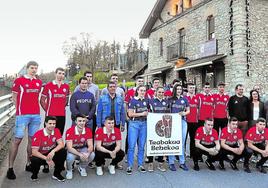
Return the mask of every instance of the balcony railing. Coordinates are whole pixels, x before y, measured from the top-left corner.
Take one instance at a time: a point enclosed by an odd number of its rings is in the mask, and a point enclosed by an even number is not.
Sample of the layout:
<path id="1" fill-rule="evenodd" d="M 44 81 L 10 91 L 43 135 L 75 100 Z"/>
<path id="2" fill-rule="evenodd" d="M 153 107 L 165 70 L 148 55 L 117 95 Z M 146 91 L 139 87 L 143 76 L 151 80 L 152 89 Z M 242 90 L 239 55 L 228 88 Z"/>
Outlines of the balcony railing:
<path id="1" fill-rule="evenodd" d="M 178 59 L 180 57 L 185 57 L 186 51 L 186 47 L 185 43 L 184 43 L 179 42 L 175 43 L 169 46 L 167 46 L 167 61 L 170 61 Z"/>

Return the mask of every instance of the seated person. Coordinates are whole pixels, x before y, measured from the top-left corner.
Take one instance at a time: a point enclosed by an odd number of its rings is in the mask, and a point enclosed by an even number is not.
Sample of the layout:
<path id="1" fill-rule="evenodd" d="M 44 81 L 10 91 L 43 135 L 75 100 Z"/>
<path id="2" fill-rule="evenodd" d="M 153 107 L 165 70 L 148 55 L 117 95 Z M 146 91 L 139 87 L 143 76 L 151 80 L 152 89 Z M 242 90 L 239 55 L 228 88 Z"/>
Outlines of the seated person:
<path id="1" fill-rule="evenodd" d="M 47 164 L 50 166 L 54 166 L 55 169 L 52 178 L 62 182 L 66 179 L 61 175 L 61 171 L 64 170 L 64 164 L 66 157 L 66 151 L 64 148 L 64 143 L 60 132 L 59 129 L 55 128 L 56 124 L 56 117 L 52 116 L 47 116 L 45 119 L 45 128 L 42 129 L 36 132 L 33 137 L 32 142 L 32 155 L 31 159 L 32 173 L 31 179 L 34 181 L 38 180 L 38 175 L 40 168 L 41 165 L 45 165 Z"/>
<path id="2" fill-rule="evenodd" d="M 268 129 L 264 127 L 266 127 L 266 120 L 263 118 L 259 118 L 258 120 L 257 118 L 256 126 L 251 127 L 247 132 L 245 137 L 245 141 L 247 141 L 246 149 L 245 152 L 246 154 L 244 162 L 244 171 L 248 173 L 252 173 L 249 167 L 249 160 L 253 153 L 261 155 L 261 159 L 256 163 L 256 168 L 262 173 L 267 173 L 263 165 L 266 161 L 268 158 Z"/>
<path id="3" fill-rule="evenodd" d="M 236 165 L 238 160 L 244 156 L 243 153 L 245 147 L 244 146 L 242 131 L 238 128 L 237 129 L 238 123 L 238 119 L 234 117 L 231 117 L 229 120 L 227 127 L 223 128 L 221 134 L 220 143 L 221 145 L 220 166 L 224 167 L 224 162 L 223 162 L 226 158 L 228 161 L 227 155 L 232 155 L 233 157 L 234 158 L 230 161 L 230 165 L 233 170 L 238 170 L 237 166 Z"/>
<path id="4" fill-rule="evenodd" d="M 108 167 L 110 174 L 115 174 L 115 167 L 119 162 L 123 160 L 125 154 L 124 153 L 121 149 L 121 133 L 119 128 L 114 127 L 115 123 L 114 122 L 114 118 L 111 116 L 107 116 L 104 123 L 104 127 L 100 128 L 98 128 L 95 134 L 95 141 L 96 145 L 95 152 L 96 174 L 99 175 L 103 175 L 102 165 L 106 164 L 105 163 L 105 158 L 110 158 L 112 159 L 111 163 Z"/>
<path id="5" fill-rule="evenodd" d="M 86 167 L 87 167 L 89 163 L 93 161 L 95 155 L 93 151 L 93 147 L 92 132 L 90 128 L 86 127 L 85 128 L 87 120 L 88 121 L 86 116 L 82 114 L 77 114 L 75 118 L 75 126 L 73 126 L 66 131 L 66 137 L 67 155 L 66 160 L 67 168 L 66 179 L 72 179 L 73 175 L 72 168 L 72 164 L 73 164 L 75 160 L 80 160 L 79 167 L 78 165 L 78 170 L 83 177 L 87 176 Z"/>
<path id="6" fill-rule="evenodd" d="M 209 118 L 206 118 L 204 126 L 198 128 L 196 132 L 195 139 L 195 149 L 193 157 L 194 165 L 194 170 L 199 171 L 198 160 L 198 159 L 202 158 L 202 155 L 206 155 L 208 157 L 206 161 L 205 162 L 209 169 L 211 170 L 215 170 L 213 163 L 214 162 L 219 159 L 220 144 L 219 142 L 217 130 L 213 129 L 213 119 Z"/>

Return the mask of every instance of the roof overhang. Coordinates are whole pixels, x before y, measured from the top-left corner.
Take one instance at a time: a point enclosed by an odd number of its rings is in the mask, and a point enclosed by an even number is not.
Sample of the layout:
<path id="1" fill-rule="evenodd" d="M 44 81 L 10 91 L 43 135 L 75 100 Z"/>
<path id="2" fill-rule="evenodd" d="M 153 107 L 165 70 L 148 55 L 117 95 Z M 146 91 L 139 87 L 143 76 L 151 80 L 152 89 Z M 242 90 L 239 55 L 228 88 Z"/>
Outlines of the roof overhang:
<path id="1" fill-rule="evenodd" d="M 162 74 L 164 72 L 169 70 L 173 68 L 174 67 L 170 65 L 170 66 L 161 67 L 156 69 L 152 69 L 150 72 L 143 75 L 140 75 L 143 77 L 153 75 Z"/>
<path id="2" fill-rule="evenodd" d="M 193 68 L 201 67 L 204 66 L 213 64 L 213 62 L 221 59 L 227 56 L 223 54 L 219 54 L 221 55 L 215 55 L 211 56 L 198 59 L 191 61 L 190 61 L 187 63 L 186 63 L 180 67 L 174 69 L 175 71 L 188 69 Z"/>
<path id="3" fill-rule="evenodd" d="M 157 1 L 152 10 L 150 14 L 142 28 L 142 29 L 139 34 L 139 37 L 142 38 L 148 38 L 150 36 L 151 30 L 153 27 L 155 23 L 159 17 L 167 1 L 168 0 L 157 0 Z"/>

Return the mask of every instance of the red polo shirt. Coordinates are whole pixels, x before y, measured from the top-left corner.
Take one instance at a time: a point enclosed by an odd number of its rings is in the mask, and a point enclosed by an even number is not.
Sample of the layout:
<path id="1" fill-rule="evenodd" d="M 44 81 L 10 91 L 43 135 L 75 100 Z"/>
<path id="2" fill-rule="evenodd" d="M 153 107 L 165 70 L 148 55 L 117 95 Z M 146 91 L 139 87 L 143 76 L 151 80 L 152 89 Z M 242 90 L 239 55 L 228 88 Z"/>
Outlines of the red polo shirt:
<path id="1" fill-rule="evenodd" d="M 145 94 L 145 97 L 150 99 L 154 98 L 155 93 L 155 89 L 154 88 L 150 88 L 152 89 L 147 90 Z"/>
<path id="2" fill-rule="evenodd" d="M 40 130 L 35 133 L 32 139 L 32 148 L 38 149 L 39 152 L 43 154 L 46 154 L 51 150 L 56 147 L 57 143 L 57 141 L 62 139 L 61 133 L 60 133 L 59 129 L 55 128 L 53 132 L 49 135 L 44 128 Z"/>
<path id="3" fill-rule="evenodd" d="M 13 92 L 17 94 L 16 113 L 16 115 L 36 114 L 40 114 L 39 101 L 39 94 L 41 91 L 42 83 L 41 79 L 31 78 L 26 75 L 16 79 L 13 84 L 12 91 Z"/>
<path id="4" fill-rule="evenodd" d="M 46 115 L 51 116 L 65 116 L 65 109 L 67 97 L 69 96 L 69 85 L 65 83 L 62 83 L 59 87 L 58 84 L 54 81 L 53 81 L 46 84 L 42 92 L 42 96 L 43 96 L 47 99 L 46 114 Z"/>
<path id="5" fill-rule="evenodd" d="M 199 127 L 196 132 L 195 136 L 195 140 L 200 140 L 200 143 L 203 145 L 211 145 L 215 143 L 215 141 L 219 140 L 217 131 L 214 129 L 213 128 L 211 132 L 207 134 L 205 130 L 205 127 L 203 126 L 201 127 Z"/>
<path id="6" fill-rule="evenodd" d="M 243 139 L 242 131 L 241 130 L 237 128 L 236 131 L 232 132 L 231 131 L 228 127 L 226 127 L 222 129 L 221 135 L 220 139 L 223 140 L 225 140 L 225 143 L 228 145 L 233 145 L 238 144 L 238 141 L 242 139 Z"/>
<path id="7" fill-rule="evenodd" d="M 95 134 L 95 140 L 98 141 L 102 141 L 102 146 L 110 146 L 116 143 L 116 141 L 122 140 L 121 139 L 121 133 L 119 129 L 118 128 L 114 128 L 112 131 L 112 132 L 108 137 L 107 131 L 105 127 L 101 127 L 103 128 L 98 128 Z"/>
<path id="8" fill-rule="evenodd" d="M 91 139 L 92 139 L 92 133 L 91 129 L 86 127 L 83 129 L 81 134 L 79 134 L 77 127 L 78 126 L 73 126 L 67 130 L 66 133 L 66 142 L 71 141 L 72 141 L 72 144 L 73 148 L 77 149 L 85 147 L 89 147 L 87 145 L 87 141 Z"/>
<path id="9" fill-rule="evenodd" d="M 245 136 L 245 140 L 253 142 L 253 144 L 257 144 L 262 143 L 266 141 L 268 141 L 268 130 L 266 127 L 263 132 L 260 133 L 257 129 L 257 127 L 255 126 L 253 127 L 251 127 L 247 132 Z"/>
<path id="10" fill-rule="evenodd" d="M 186 97 L 188 100 L 190 109 L 190 113 L 187 116 L 187 122 L 192 123 L 197 123 L 198 121 L 198 97 L 195 95 L 194 94 L 191 98 L 190 95 L 187 95 Z"/>
<path id="11" fill-rule="evenodd" d="M 128 103 L 129 103 L 131 99 L 135 96 L 136 87 L 134 88 L 132 88 L 128 90 L 125 96 L 125 102 Z"/>
<path id="12" fill-rule="evenodd" d="M 214 118 L 227 118 L 227 105 L 230 97 L 228 96 L 230 95 L 225 94 L 221 95 L 218 93 L 216 94 L 213 95 L 213 96 L 215 104 L 214 114 Z"/>
<path id="13" fill-rule="evenodd" d="M 206 95 L 202 93 L 198 94 L 197 95 L 197 96 L 199 100 L 199 120 L 206 120 L 208 118 L 213 118 L 214 103 L 214 99 L 212 95 L 210 94 Z"/>

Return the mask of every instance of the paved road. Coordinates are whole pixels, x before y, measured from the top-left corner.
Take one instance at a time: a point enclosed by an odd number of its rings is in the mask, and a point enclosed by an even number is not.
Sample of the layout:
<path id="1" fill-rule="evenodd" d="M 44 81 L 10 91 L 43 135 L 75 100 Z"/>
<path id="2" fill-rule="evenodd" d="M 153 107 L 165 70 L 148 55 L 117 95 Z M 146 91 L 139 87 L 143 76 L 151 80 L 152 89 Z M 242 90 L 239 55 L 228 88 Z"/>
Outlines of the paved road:
<path id="1" fill-rule="evenodd" d="M 204 164 L 200 164 L 201 169 L 198 173 L 191 169 L 187 172 L 185 172 L 180 169 L 176 172 L 167 171 L 165 173 L 157 171 L 150 173 L 148 172 L 144 174 L 134 171 L 133 176 L 126 175 L 125 171 L 116 171 L 116 175 L 110 175 L 106 167 L 103 177 L 96 176 L 94 169 L 88 169 L 89 177 L 80 177 L 76 169 L 74 174 L 74 178 L 72 181 L 68 181 L 61 183 L 51 179 L 51 174 L 44 174 L 40 172 L 38 182 L 32 182 L 30 179 L 31 173 L 24 171 L 26 155 L 26 142 L 24 140 L 19 151 L 20 154 L 17 158 L 15 164 L 15 171 L 18 178 L 14 181 L 9 180 L 4 177 L 7 169 L 7 159 L 4 161 L 0 170 L 0 182 L 2 188 L 47 187 L 51 188 L 64 186 L 64 188 L 83 187 L 94 187 L 103 188 L 107 187 L 112 188 L 119 188 L 123 187 L 130 188 L 140 188 L 138 187 L 147 188 L 174 188 L 178 187 L 189 188 L 187 187 L 196 188 L 194 187 L 201 188 L 205 187 L 208 188 L 257 188 L 268 188 L 268 174 L 266 175 L 256 172 L 254 168 L 253 173 L 249 174 L 246 173 L 241 170 L 239 172 L 235 172 L 230 169 L 228 164 L 226 164 L 227 170 L 223 171 L 218 170 L 214 171 L 208 170 Z M 187 162 L 189 167 L 192 167 L 192 163 L 189 159 Z M 241 169 L 243 165 L 239 164 L 239 168 Z M 125 169 L 127 165 L 123 162 Z M 70 121 L 66 124 L 70 126 Z"/>

